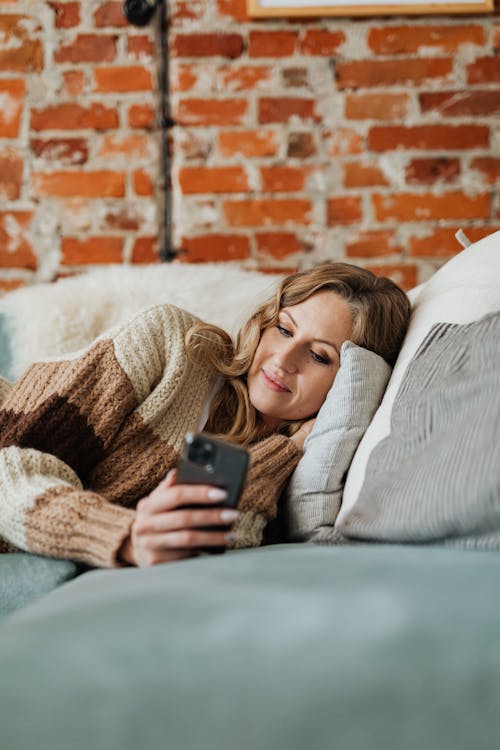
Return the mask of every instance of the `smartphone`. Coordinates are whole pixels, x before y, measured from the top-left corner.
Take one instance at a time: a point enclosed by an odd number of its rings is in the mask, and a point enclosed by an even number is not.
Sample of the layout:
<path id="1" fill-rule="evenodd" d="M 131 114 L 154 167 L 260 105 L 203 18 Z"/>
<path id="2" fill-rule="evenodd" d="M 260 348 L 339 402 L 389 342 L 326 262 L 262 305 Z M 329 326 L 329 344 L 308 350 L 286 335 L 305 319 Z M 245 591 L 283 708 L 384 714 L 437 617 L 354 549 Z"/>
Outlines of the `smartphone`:
<path id="1" fill-rule="evenodd" d="M 216 439 L 207 434 L 201 433 L 187 433 L 184 439 L 183 451 L 179 462 L 176 483 L 181 484 L 205 484 L 219 487 L 227 490 L 227 498 L 220 503 L 233 509 L 237 505 L 247 473 L 249 461 L 249 453 L 245 448 Z"/>

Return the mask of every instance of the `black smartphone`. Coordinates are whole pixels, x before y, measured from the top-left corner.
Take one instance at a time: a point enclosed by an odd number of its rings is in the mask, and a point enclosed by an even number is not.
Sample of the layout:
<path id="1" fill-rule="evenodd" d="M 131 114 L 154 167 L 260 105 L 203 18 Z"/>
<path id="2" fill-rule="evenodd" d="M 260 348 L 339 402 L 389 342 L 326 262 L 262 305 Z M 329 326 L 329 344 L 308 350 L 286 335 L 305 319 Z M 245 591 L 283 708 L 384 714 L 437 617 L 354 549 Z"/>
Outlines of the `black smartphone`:
<path id="1" fill-rule="evenodd" d="M 236 507 L 246 477 L 249 460 L 249 453 L 245 448 L 219 440 L 203 433 L 187 433 L 184 439 L 183 451 L 178 466 L 176 483 L 181 484 L 207 484 L 222 488 L 227 491 L 227 498 L 221 502 L 221 506 Z"/>

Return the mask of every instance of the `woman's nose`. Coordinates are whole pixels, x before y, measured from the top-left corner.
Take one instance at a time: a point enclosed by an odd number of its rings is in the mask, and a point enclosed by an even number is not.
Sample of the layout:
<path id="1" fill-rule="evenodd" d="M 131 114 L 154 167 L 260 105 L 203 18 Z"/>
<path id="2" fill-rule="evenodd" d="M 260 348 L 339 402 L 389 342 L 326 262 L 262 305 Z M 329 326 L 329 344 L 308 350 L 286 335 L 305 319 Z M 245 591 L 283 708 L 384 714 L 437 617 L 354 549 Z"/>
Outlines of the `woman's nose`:
<path id="1" fill-rule="evenodd" d="M 295 346 L 294 347 L 294 342 L 285 343 L 275 354 L 274 359 L 274 365 L 288 373 L 293 373 L 297 371 L 299 363 L 298 356 L 299 355 L 297 347 Z"/>

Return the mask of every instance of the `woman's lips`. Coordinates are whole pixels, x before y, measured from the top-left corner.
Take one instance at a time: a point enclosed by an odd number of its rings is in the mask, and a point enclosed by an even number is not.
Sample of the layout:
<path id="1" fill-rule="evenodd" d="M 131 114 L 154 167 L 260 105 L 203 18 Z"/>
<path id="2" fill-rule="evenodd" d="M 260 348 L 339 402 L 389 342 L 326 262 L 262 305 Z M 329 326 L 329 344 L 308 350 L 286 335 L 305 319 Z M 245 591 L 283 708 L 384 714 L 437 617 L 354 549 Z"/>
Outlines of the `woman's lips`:
<path id="1" fill-rule="evenodd" d="M 286 393 L 291 392 L 289 388 L 286 387 L 284 383 L 274 376 L 262 369 L 261 371 L 264 382 L 267 387 L 274 391 L 279 392 Z"/>

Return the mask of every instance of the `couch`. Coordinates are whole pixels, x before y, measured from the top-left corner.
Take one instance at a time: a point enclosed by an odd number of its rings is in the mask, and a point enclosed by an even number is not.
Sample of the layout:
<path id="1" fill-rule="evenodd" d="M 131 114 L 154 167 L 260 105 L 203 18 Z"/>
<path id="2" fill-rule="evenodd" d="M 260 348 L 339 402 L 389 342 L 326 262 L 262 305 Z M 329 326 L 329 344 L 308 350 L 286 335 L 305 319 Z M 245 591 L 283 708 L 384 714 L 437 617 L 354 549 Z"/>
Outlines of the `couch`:
<path id="1" fill-rule="evenodd" d="M 500 724 L 500 427 L 499 388 L 500 235 L 499 231 L 458 254 L 412 294 L 413 314 L 407 337 L 379 405 L 352 445 L 347 466 L 334 477 L 312 478 L 310 495 L 293 482 L 285 500 L 293 519 L 289 543 L 188 560 L 146 569 L 92 570 L 76 564 L 17 552 L 0 556 L 0 750 L 152 750 L 162 746 L 179 750 L 280 749 L 343 750 L 491 750 L 498 747 Z M 14 379 L 30 361 L 83 347 L 98 333 L 151 302 L 174 301 L 231 330 L 276 281 L 256 272 L 206 264 L 92 271 L 86 276 L 14 291 L 0 301 L 0 373 Z M 333 498 L 340 506 L 333 521 L 328 516 Z M 315 512 L 303 514 L 304 503 Z"/>

